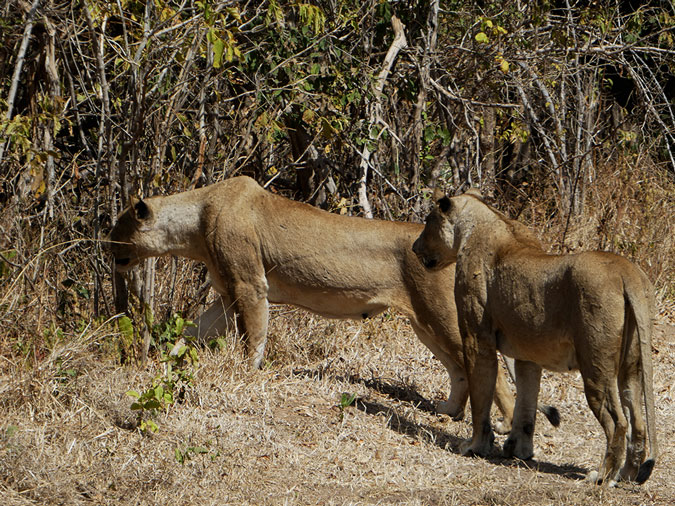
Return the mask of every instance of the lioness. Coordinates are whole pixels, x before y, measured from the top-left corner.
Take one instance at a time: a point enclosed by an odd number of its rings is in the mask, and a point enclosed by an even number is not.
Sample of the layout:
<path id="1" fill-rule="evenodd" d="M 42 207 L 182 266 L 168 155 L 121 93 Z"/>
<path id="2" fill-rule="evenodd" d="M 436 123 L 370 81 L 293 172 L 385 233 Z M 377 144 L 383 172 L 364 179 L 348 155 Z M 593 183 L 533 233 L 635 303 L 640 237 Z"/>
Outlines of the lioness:
<path id="1" fill-rule="evenodd" d="M 657 454 L 652 378 L 651 345 L 652 317 L 654 313 L 654 289 L 644 273 L 624 258 L 607 252 L 592 252 L 564 255 L 547 255 L 539 242 L 522 224 L 508 218 L 489 206 L 474 191 L 454 198 L 440 197 L 427 219 L 424 230 L 412 247 L 423 264 L 433 270 L 442 270 L 456 261 L 455 297 L 469 383 L 473 430 L 472 440 L 462 448 L 464 454 L 486 455 L 494 441 L 489 416 L 497 369 L 496 350 L 515 359 L 517 396 L 512 429 L 503 449 L 506 455 L 526 459 L 533 457 L 533 434 L 542 366 L 555 371 L 580 370 L 588 403 L 606 433 L 607 449 L 599 471 L 589 473 L 590 480 L 614 484 L 617 479 L 644 482 L 650 476 Z M 640 401 L 644 395 L 651 457 L 646 461 L 645 430 Z"/>
<path id="2" fill-rule="evenodd" d="M 118 271 L 128 270 L 146 257 L 174 254 L 205 262 L 214 288 L 221 295 L 221 303 L 214 304 L 197 322 L 199 336 L 219 335 L 227 325 L 224 310 L 237 318 L 237 327 L 246 334 L 248 358 L 254 367 L 260 367 L 266 342 L 269 302 L 296 305 L 328 318 L 359 319 L 374 316 L 391 307 L 407 316 L 419 338 L 445 366 L 451 379 L 451 392 L 447 401 L 440 403 L 437 410 L 458 419 L 463 418 L 468 392 L 453 295 L 454 266 L 431 273 L 425 269 L 410 249 L 423 225 L 372 220 L 337 215 L 266 192 L 253 179 L 241 176 L 189 192 L 135 201 L 121 213 L 110 235 L 110 244 Z M 501 373 L 497 380 L 496 402 L 504 417 L 498 432 L 509 432 L 513 408 L 513 396 Z M 557 410 L 549 407 L 545 414 L 557 426 Z"/>

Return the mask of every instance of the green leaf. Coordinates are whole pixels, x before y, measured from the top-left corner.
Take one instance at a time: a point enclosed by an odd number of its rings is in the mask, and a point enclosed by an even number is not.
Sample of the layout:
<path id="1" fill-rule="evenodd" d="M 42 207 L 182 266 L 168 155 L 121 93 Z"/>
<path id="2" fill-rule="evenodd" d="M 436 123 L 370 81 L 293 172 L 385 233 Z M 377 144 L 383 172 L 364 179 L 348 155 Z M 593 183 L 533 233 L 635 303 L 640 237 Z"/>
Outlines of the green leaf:
<path id="1" fill-rule="evenodd" d="M 214 55 L 213 66 L 215 68 L 220 68 L 222 64 L 222 60 L 223 54 L 225 48 L 225 44 L 223 40 L 217 37 L 213 44 L 213 51 Z"/>
<path id="2" fill-rule="evenodd" d="M 134 390 L 129 390 L 131 391 L 127 391 L 126 394 L 127 395 L 134 398 L 139 399 L 141 396 L 138 392 Z"/>
<path id="3" fill-rule="evenodd" d="M 179 337 L 182 333 L 184 328 L 185 322 L 180 316 L 176 316 L 175 321 L 175 332 Z"/>
<path id="4" fill-rule="evenodd" d="M 155 399 L 151 399 L 144 404 L 143 408 L 147 410 L 159 409 L 162 405 Z"/>
<path id="5" fill-rule="evenodd" d="M 483 32 L 478 32 L 480 33 L 476 34 L 475 39 L 477 42 L 484 43 L 488 43 L 489 41 L 489 39 L 487 35 Z"/>
<path id="6" fill-rule="evenodd" d="M 242 21 L 241 15 L 239 9 L 236 7 L 226 7 L 226 12 L 236 19 L 240 24 Z"/>
<path id="7" fill-rule="evenodd" d="M 340 403 L 340 407 L 343 409 L 353 404 L 356 398 L 356 394 L 342 393 Z"/>

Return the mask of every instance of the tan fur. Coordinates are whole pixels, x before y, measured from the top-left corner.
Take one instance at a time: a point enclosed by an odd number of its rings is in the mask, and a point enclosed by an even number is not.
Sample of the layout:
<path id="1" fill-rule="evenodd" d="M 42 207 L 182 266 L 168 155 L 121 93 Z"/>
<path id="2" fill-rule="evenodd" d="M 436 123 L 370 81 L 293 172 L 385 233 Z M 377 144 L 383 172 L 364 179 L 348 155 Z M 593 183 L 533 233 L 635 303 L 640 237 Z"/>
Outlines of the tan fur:
<path id="1" fill-rule="evenodd" d="M 580 369 L 588 403 L 605 431 L 607 450 L 598 472 L 589 473 L 589 479 L 612 484 L 618 479 L 642 482 L 648 478 L 657 456 L 651 362 L 651 334 L 654 311 L 654 289 L 643 272 L 624 258 L 607 252 L 591 252 L 569 255 L 547 255 L 536 238 L 521 224 L 504 216 L 487 205 L 473 193 L 451 198 L 441 198 L 428 218 L 423 232 L 412 248 L 428 268 L 437 269 L 456 262 L 455 296 L 469 382 L 473 427 L 473 438 L 463 449 L 464 453 L 484 455 L 489 452 L 493 439 L 489 415 L 497 368 L 496 350 L 515 359 L 517 397 L 512 430 L 504 446 L 506 455 L 528 460 L 533 454 L 533 434 L 541 371 L 542 367 L 557 371 Z M 644 396 L 650 459 L 646 461 L 645 428 L 641 405 Z"/>
<path id="2" fill-rule="evenodd" d="M 248 355 L 253 366 L 258 367 L 263 358 L 268 322 L 268 302 L 292 304 L 327 317 L 360 319 L 374 316 L 390 307 L 407 316 L 420 339 L 446 367 L 452 383 L 451 397 L 439 406 L 439 411 L 458 419 L 463 416 L 468 392 L 453 294 L 454 265 L 434 273 L 424 269 L 410 248 L 423 227 L 417 224 L 388 222 L 335 215 L 267 192 L 249 177 L 236 177 L 214 185 L 185 193 L 133 202 L 119 217 L 109 238 L 119 271 L 126 271 L 149 256 L 175 254 L 204 262 L 208 268 L 213 286 L 222 299 L 197 320 L 199 337 L 218 335 L 225 330 L 229 317 L 236 315 L 237 328 L 246 334 Z M 501 373 L 495 396 L 505 418 L 500 432 L 509 431 L 513 407 L 513 396 Z"/>

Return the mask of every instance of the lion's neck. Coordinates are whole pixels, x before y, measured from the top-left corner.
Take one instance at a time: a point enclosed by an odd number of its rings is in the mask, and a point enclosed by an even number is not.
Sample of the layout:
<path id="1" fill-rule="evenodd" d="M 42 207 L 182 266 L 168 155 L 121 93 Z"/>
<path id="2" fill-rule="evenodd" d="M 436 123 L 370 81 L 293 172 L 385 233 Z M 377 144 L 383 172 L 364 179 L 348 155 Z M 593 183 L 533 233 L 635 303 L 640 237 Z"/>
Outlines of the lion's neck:
<path id="1" fill-rule="evenodd" d="M 192 198 L 186 198 L 184 193 L 171 196 L 164 197 L 159 208 L 156 212 L 156 221 L 153 227 L 159 232 L 158 240 L 164 242 L 161 248 L 166 253 L 190 258 L 201 261 L 205 261 L 207 256 L 204 238 L 201 232 L 201 225 L 203 206 L 201 202 Z"/>
<path id="2" fill-rule="evenodd" d="M 466 221 L 461 223 L 459 233 L 460 238 L 459 255 L 467 255 L 472 256 L 477 250 L 483 253 L 497 251 L 505 244 L 512 240 L 512 236 L 504 223 L 499 220 L 494 220 L 489 217 L 480 216 L 475 219 Z"/>

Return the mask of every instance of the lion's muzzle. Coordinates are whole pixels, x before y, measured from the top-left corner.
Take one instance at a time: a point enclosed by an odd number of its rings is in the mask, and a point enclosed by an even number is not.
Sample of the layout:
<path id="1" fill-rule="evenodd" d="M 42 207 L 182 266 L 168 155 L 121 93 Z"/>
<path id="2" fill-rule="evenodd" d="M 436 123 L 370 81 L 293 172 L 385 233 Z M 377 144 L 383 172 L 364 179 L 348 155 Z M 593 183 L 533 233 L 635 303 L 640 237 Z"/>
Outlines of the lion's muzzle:
<path id="1" fill-rule="evenodd" d="M 435 268 L 438 264 L 438 260 L 436 258 L 428 257 L 424 252 L 422 246 L 420 242 L 421 238 L 418 238 L 413 244 L 412 249 L 420 261 L 427 269 L 431 269 Z"/>

